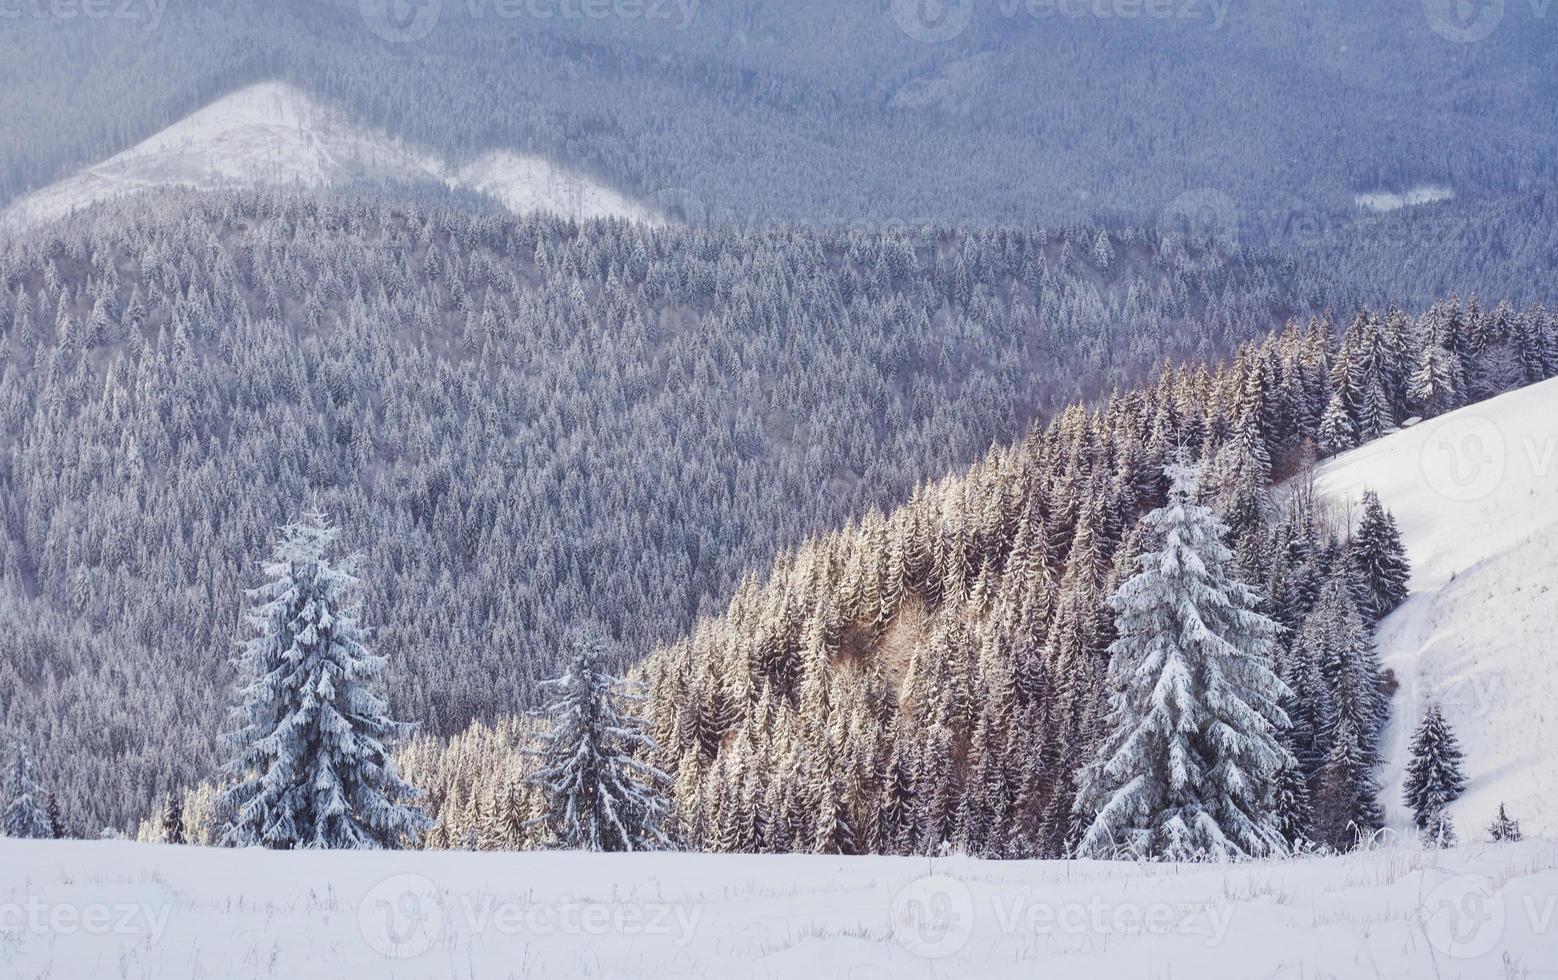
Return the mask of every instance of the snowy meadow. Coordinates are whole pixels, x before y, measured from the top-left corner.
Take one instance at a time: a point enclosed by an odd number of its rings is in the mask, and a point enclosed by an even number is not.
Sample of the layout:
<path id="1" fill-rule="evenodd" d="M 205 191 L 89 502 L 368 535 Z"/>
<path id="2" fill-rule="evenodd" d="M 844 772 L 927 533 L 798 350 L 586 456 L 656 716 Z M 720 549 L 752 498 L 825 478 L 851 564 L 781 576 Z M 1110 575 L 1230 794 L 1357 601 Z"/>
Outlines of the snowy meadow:
<path id="1" fill-rule="evenodd" d="M 0 860 L 11 870 L 0 883 L 0 973 L 25 980 L 68 977 L 179 978 L 516 978 L 803 977 L 873 980 L 895 977 L 1352 977 L 1542 977 L 1558 971 L 1558 849 L 1550 841 L 1423 851 L 1413 843 L 1329 858 L 1230 865 L 1143 865 L 1115 862 L 664 854 L 271 853 L 99 842 L 0 842 Z"/>

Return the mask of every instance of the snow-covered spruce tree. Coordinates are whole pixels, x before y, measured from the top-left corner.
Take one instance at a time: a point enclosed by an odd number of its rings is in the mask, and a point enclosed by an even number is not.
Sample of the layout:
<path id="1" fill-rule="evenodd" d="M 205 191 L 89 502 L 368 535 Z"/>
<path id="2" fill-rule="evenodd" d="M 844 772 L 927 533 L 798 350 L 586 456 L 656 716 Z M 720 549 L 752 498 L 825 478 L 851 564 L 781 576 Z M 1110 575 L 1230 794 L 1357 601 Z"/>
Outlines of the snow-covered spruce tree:
<path id="1" fill-rule="evenodd" d="M 401 779 L 390 753 L 393 744 L 409 735 L 412 726 L 389 719 L 386 702 L 371 686 L 385 668 L 385 659 L 370 652 L 349 595 L 357 585 L 349 559 L 338 563 L 330 557 L 340 532 L 319 512 L 308 512 L 301 521 L 282 528 L 273 556 L 261 566 L 271 581 L 248 594 L 255 604 L 246 616 L 255 633 L 234 660 L 243 680 L 234 714 L 239 727 L 226 739 L 235 753 L 227 769 L 234 782 L 222 801 L 232 815 L 220 841 L 227 846 L 262 846 L 275 849 L 311 848 L 376 849 L 415 845 L 430 823 L 415 801 L 419 794 Z"/>
<path id="2" fill-rule="evenodd" d="M 1345 400 L 1341 395 L 1337 394 L 1330 400 L 1323 414 L 1318 432 L 1320 449 L 1327 455 L 1335 455 L 1356 447 L 1358 443 L 1358 435 L 1357 426 L 1350 413 Z"/>
<path id="3" fill-rule="evenodd" d="M 1458 841 L 1451 818 L 1441 810 L 1431 814 L 1424 824 L 1420 834 L 1422 843 L 1426 847 L 1442 849 L 1453 847 Z"/>
<path id="4" fill-rule="evenodd" d="M 1431 821 L 1463 792 L 1465 781 L 1461 768 L 1462 754 L 1455 736 L 1445 719 L 1438 703 L 1430 702 L 1426 707 L 1422 721 L 1414 733 L 1410 748 L 1411 755 L 1404 790 L 1405 802 L 1413 811 L 1416 824 L 1420 829 L 1428 827 Z"/>
<path id="5" fill-rule="evenodd" d="M 1384 508 L 1376 492 L 1370 490 L 1364 492 L 1361 519 L 1348 551 L 1349 564 L 1362 587 L 1363 595 L 1360 610 L 1370 621 L 1377 622 L 1396 609 L 1408 595 L 1410 568 L 1394 517 Z"/>
<path id="6" fill-rule="evenodd" d="M 1501 801 L 1497 816 L 1489 826 L 1488 831 L 1490 842 L 1518 842 L 1522 840 L 1522 836 L 1518 820 L 1513 820 L 1508 817 L 1505 810 L 1505 806 Z"/>
<path id="7" fill-rule="evenodd" d="M 1462 369 L 1458 357 L 1442 347 L 1434 340 L 1424 345 L 1409 384 L 1409 396 L 1413 405 L 1425 416 L 1432 417 L 1445 413 L 1456 407 L 1459 394 L 1463 386 Z"/>
<path id="8" fill-rule="evenodd" d="M 48 839 L 56 836 L 44 806 L 44 796 L 35 779 L 30 748 L 20 737 L 13 740 L 6 766 L 2 797 L 5 803 L 0 829 L 6 837 L 29 839 Z"/>
<path id="9" fill-rule="evenodd" d="M 1337 723 L 1330 752 L 1320 772 L 1314 802 L 1315 841 L 1339 852 L 1351 850 L 1383 825 L 1383 815 L 1377 801 L 1378 788 L 1373 778 L 1373 753 L 1364 744 L 1366 737 L 1349 715 L 1341 715 Z"/>
<path id="10" fill-rule="evenodd" d="M 1359 610 L 1353 596 L 1353 577 L 1345 568 L 1325 580 L 1319 601 L 1304 623 L 1298 642 L 1314 651 L 1328 693 L 1331 730 L 1326 740 L 1328 753 L 1336 729 L 1343 718 L 1350 719 L 1358 733 L 1364 761 L 1372 768 L 1377 760 L 1378 737 L 1388 719 L 1390 704 L 1384 690 L 1384 678 L 1370 627 Z"/>
<path id="11" fill-rule="evenodd" d="M 528 832 L 529 818 L 525 786 L 519 778 L 511 779 L 494 802 L 492 811 L 488 816 L 488 825 L 484 850 L 518 851 L 524 849 L 529 837 Z"/>
<path id="12" fill-rule="evenodd" d="M 50 829 L 50 836 L 55 839 L 63 839 L 69 836 L 63 818 L 59 801 L 57 795 L 52 791 L 47 794 L 45 809 Z"/>
<path id="13" fill-rule="evenodd" d="M 161 842 L 169 844 L 181 845 L 186 843 L 181 801 L 178 794 L 170 793 L 165 797 L 160 817 Z"/>
<path id="14" fill-rule="evenodd" d="M 1074 810 L 1089 823 L 1077 848 L 1078 855 L 1096 857 L 1138 856 L 1176 860 L 1267 856 L 1287 851 L 1275 809 L 1278 771 L 1297 764 L 1278 738 L 1287 721 L 1278 704 L 1286 689 L 1270 667 L 1268 655 L 1279 627 L 1255 611 L 1260 597 L 1231 574 L 1232 554 L 1223 542 L 1224 529 L 1209 509 L 1195 504 L 1198 469 L 1176 464 L 1167 469 L 1172 485 L 1168 504 L 1144 518 L 1147 534 L 1162 546 L 1139 557 L 1138 570 L 1109 601 L 1117 616 L 1118 638 L 1109 649 L 1110 718 L 1099 756 L 1082 771 Z"/>
<path id="15" fill-rule="evenodd" d="M 1292 851 L 1299 852 L 1312 846 L 1314 834 L 1313 828 L 1314 816 L 1308 782 L 1302 763 L 1295 759 L 1294 764 L 1284 764 L 1277 773 L 1274 806 L 1280 832 Z M 1290 737 L 1286 733 L 1281 740 L 1284 747 L 1292 751 Z"/>
<path id="16" fill-rule="evenodd" d="M 575 652 L 564 675 L 541 685 L 552 694 L 546 711 L 551 725 L 540 737 L 540 767 L 532 777 L 544 796 L 542 823 L 561 848 L 594 851 L 641 851 L 669 846 L 663 827 L 667 806 L 664 795 L 670 777 L 638 756 L 657 751 L 641 720 L 623 713 L 620 704 L 642 699 L 605 670 L 603 646 L 592 630 L 575 637 Z"/>

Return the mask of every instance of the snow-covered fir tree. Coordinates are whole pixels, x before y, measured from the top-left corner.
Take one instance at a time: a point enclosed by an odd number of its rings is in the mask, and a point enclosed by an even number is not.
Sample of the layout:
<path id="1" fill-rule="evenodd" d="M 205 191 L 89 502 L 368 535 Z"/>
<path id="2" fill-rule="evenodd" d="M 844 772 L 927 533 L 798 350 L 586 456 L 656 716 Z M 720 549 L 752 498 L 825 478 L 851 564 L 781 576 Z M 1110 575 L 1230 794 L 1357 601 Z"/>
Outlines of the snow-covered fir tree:
<path id="1" fill-rule="evenodd" d="M 1520 842 L 1522 838 L 1519 821 L 1509 818 L 1505 810 L 1505 806 L 1501 801 L 1497 815 L 1488 828 L 1489 840 L 1493 842 Z"/>
<path id="2" fill-rule="evenodd" d="M 46 839 L 54 837 L 55 833 L 45 807 L 45 797 L 36 780 L 30 746 L 22 738 L 14 738 L 10 747 L 0 797 L 5 805 L 0 817 L 0 830 L 7 837 L 29 839 Z"/>
<path id="3" fill-rule="evenodd" d="M 1430 822 L 1463 793 L 1465 782 L 1461 767 L 1462 755 L 1456 736 L 1445 719 L 1439 704 L 1431 701 L 1426 705 L 1423 718 L 1412 738 L 1404 794 L 1406 805 L 1412 809 L 1416 825 L 1421 829 L 1429 826 Z"/>
<path id="4" fill-rule="evenodd" d="M 544 795 L 542 822 L 560 848 L 592 851 L 642 851 L 669 846 L 663 826 L 667 808 L 664 794 L 670 782 L 669 776 L 643 759 L 658 749 L 639 719 L 624 712 L 622 706 L 642 698 L 605 670 L 603 645 L 593 630 L 583 630 L 574 639 L 576 649 L 564 675 L 542 684 L 551 696 L 546 712 L 551 726 L 541 734 L 540 765 L 533 778 Z"/>
<path id="5" fill-rule="evenodd" d="M 1459 358 L 1439 345 L 1437 341 L 1430 341 L 1424 345 L 1410 380 L 1408 392 L 1412 406 L 1426 417 L 1433 417 L 1451 410 L 1457 405 L 1457 399 L 1464 385 Z"/>
<path id="6" fill-rule="evenodd" d="M 1292 850 L 1301 851 L 1312 845 L 1314 816 L 1307 779 L 1302 766 L 1296 762 L 1283 765 L 1277 774 L 1274 806 L 1280 832 Z"/>
<path id="7" fill-rule="evenodd" d="M 179 845 L 187 843 L 184 825 L 181 800 L 178 794 L 169 794 L 164 801 L 160 819 L 161 825 L 161 839 L 163 843 Z"/>
<path id="8" fill-rule="evenodd" d="M 1383 506 L 1377 493 L 1371 490 L 1364 493 L 1361 518 L 1348 549 L 1349 564 L 1360 585 L 1361 596 L 1360 611 L 1374 623 L 1396 609 L 1407 597 L 1410 568 L 1400 534 L 1393 517 Z"/>
<path id="9" fill-rule="evenodd" d="M 1357 426 L 1342 395 L 1338 393 L 1332 397 L 1325 409 L 1318 431 L 1319 446 L 1326 455 L 1339 454 L 1357 446 L 1359 437 Z"/>
<path id="10" fill-rule="evenodd" d="M 1287 850 L 1275 809 L 1278 772 L 1296 763 L 1278 739 L 1287 721 L 1278 703 L 1287 691 L 1270 667 L 1270 653 L 1279 628 L 1256 610 L 1260 596 L 1232 575 L 1232 554 L 1223 541 L 1225 530 L 1210 510 L 1195 503 L 1198 470 L 1185 464 L 1167 468 L 1172 484 L 1168 503 L 1143 519 L 1149 536 L 1161 545 L 1137 559 L 1139 571 L 1111 597 L 1119 637 L 1109 649 L 1110 727 L 1096 758 L 1082 773 L 1075 808 L 1088 822 L 1076 852 L 1095 857 L 1139 856 L 1182 860 L 1277 855 Z"/>
<path id="11" fill-rule="evenodd" d="M 1336 726 L 1330 751 L 1318 776 L 1318 789 L 1314 800 L 1316 842 L 1340 852 L 1350 850 L 1369 837 L 1383 825 L 1383 814 L 1377 800 L 1378 787 L 1374 779 L 1372 741 L 1361 731 L 1351 716 L 1342 714 Z"/>
<path id="12" fill-rule="evenodd" d="M 50 830 L 50 837 L 57 839 L 62 839 L 70 836 L 65 825 L 60 803 L 57 794 L 51 791 L 47 795 L 47 799 L 45 808 Z"/>
<path id="13" fill-rule="evenodd" d="M 1425 847 L 1442 849 L 1454 846 L 1458 840 L 1451 818 L 1441 810 L 1431 814 L 1425 822 L 1420 834 L 1421 840 Z"/>
<path id="14" fill-rule="evenodd" d="M 311 511 L 299 522 L 281 528 L 273 556 L 261 566 L 270 581 L 249 594 L 254 604 L 245 617 L 255 633 L 235 660 L 243 682 L 233 713 L 239 728 L 227 738 L 234 752 L 227 771 L 235 782 L 223 799 L 232 816 L 221 841 L 227 846 L 262 846 L 277 849 L 308 848 L 375 849 L 414 845 L 430 824 L 415 801 L 419 794 L 400 777 L 390 753 L 393 745 L 411 733 L 411 726 L 389 719 L 385 699 L 372 688 L 385 666 L 385 659 L 370 652 L 351 597 L 358 584 L 350 559 L 337 563 L 332 554 L 340 533 L 322 514 Z"/>

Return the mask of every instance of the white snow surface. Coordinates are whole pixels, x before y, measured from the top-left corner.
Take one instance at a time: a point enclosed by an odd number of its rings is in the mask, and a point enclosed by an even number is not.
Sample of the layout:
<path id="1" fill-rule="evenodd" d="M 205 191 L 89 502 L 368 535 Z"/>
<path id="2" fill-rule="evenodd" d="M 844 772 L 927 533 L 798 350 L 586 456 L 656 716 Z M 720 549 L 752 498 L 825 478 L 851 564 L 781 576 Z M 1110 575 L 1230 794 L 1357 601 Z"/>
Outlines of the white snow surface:
<path id="1" fill-rule="evenodd" d="M 1033 978 L 1467 977 L 1545 976 L 1558 965 L 1558 845 L 1541 841 L 1430 851 L 1401 847 L 1334 858 L 1231 865 L 1144 865 L 1098 862 L 989 862 L 967 859 L 716 856 L 673 854 L 232 851 L 112 842 L 0 841 L 0 975 L 21 978 L 194 978 L 314 980 L 489 978 L 782 978 L 872 980 L 906 977 Z"/>
<path id="2" fill-rule="evenodd" d="M 19 199 L 0 213 L 0 228 L 26 229 L 106 200 L 150 188 L 174 186 L 205 189 L 274 186 L 328 187 L 357 176 L 437 183 L 487 193 L 515 213 L 543 211 L 580 219 L 618 217 L 646 221 L 657 220 L 653 210 L 593 180 L 567 171 L 542 158 L 510 152 L 494 152 L 458 165 L 353 122 L 342 112 L 283 82 L 262 82 L 227 95 L 124 152 Z"/>
<path id="3" fill-rule="evenodd" d="M 1378 637 L 1383 665 L 1394 671 L 1400 684 L 1384 739 L 1381 799 L 1392 827 L 1405 831 L 1410 818 L 1401 796 L 1410 737 L 1420 720 L 1424 697 L 1438 698 L 1465 754 L 1466 791 L 1448 810 L 1462 839 L 1480 839 L 1502 801 L 1527 834 L 1558 838 L 1558 529 L 1558 379 L 1532 386 L 1387 436 L 1327 463 L 1318 476 L 1317 491 L 1341 510 L 1358 503 L 1364 489 L 1374 489 L 1397 519 L 1412 566 L 1411 594 L 1403 606 L 1382 623 Z"/>
<path id="4" fill-rule="evenodd" d="M 1379 191 L 1355 195 L 1355 202 L 1359 207 L 1369 211 L 1386 212 L 1449 200 L 1455 196 L 1453 190 L 1447 187 L 1436 185 L 1423 185 L 1401 192 Z"/>

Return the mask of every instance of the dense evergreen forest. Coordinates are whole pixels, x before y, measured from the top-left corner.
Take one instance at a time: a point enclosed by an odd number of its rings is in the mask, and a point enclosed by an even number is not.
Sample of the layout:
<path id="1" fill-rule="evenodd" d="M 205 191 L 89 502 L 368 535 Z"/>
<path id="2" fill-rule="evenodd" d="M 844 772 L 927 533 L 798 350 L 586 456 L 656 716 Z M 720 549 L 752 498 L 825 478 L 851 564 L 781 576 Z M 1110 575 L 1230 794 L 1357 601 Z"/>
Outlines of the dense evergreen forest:
<path id="1" fill-rule="evenodd" d="M 6 26 L 6 83 L 0 92 L 0 203 L 116 153 L 246 83 L 281 78 L 396 136 L 460 159 L 496 149 L 534 152 L 592 175 L 678 218 L 721 223 L 1095 224 L 1118 228 L 1173 222 L 1184 203 L 1212 195 L 1227 208 L 1216 220 L 1249 245 L 1304 248 L 1318 227 L 1332 243 L 1314 267 L 1366 281 L 1372 302 L 1421 305 L 1454 291 L 1552 303 L 1553 225 L 1541 189 L 1553 185 L 1558 154 L 1558 21 L 1511 2 L 1499 30 L 1477 44 L 1454 44 L 1435 32 L 1420 3 L 1365 5 L 1326 0 L 1297 4 L 1233 5 L 1214 26 L 1211 3 L 1181 5 L 1197 17 L 1031 18 L 1024 4 L 979 3 L 968 28 L 946 43 L 925 43 L 903 29 L 901 3 L 840 4 L 830 0 L 751 0 L 694 6 L 692 17 L 506 18 L 485 0 L 444 0 L 434 30 L 410 44 L 382 40 L 365 24 L 358 0 L 170 0 L 158 18 L 16 18 Z M 1357 211 L 1355 194 L 1445 186 L 1456 200 L 1428 207 L 1436 233 L 1383 234 Z M 1487 248 L 1422 247 L 1445 236 Z"/>
<path id="2" fill-rule="evenodd" d="M 1285 761 L 1262 799 L 1290 848 L 1348 850 L 1382 824 L 1375 780 L 1379 735 L 1393 707 L 1395 680 L 1380 669 L 1373 625 L 1404 599 L 1409 571 L 1387 502 L 1370 493 L 1341 505 L 1315 499 L 1307 477 L 1317 456 L 1343 451 L 1396 428 L 1558 374 L 1558 318 L 1542 309 L 1485 308 L 1448 301 L 1415 318 L 1396 310 L 1362 311 L 1340 331 L 1323 321 L 1293 326 L 1242 347 L 1226 366 L 1182 365 L 1093 409 L 1076 404 L 1011 447 L 994 450 L 965 474 L 921 485 L 906 506 L 866 517 L 781 555 L 766 579 L 745 579 L 726 612 L 651 656 L 640 670 L 655 747 L 645 758 L 674 779 L 672 827 L 684 846 L 708 851 L 918 854 L 952 850 L 995 857 L 1053 857 L 1074 852 L 1092 814 L 1075 804 L 1078 783 L 1111 731 L 1109 664 L 1120 608 L 1110 602 L 1144 554 L 1164 544 L 1139 518 L 1167 501 L 1166 465 L 1182 459 L 1201 463 L 1200 499 L 1224 524 L 1231 566 L 1275 626 L 1260 655 L 1283 683 L 1279 735 Z M 452 740 L 421 739 L 401 756 L 410 779 L 427 790 L 438 822 L 430 846 L 521 849 L 549 842 L 526 822 L 544 800 L 530 780 L 535 721 L 519 717 L 473 728 Z M 211 812 L 198 791 L 189 801 L 193 815 Z M 1437 810 L 1415 804 L 1423 825 Z"/>
<path id="3" fill-rule="evenodd" d="M 39 759 L 79 829 L 124 822 L 164 791 L 210 774 L 243 597 L 273 531 L 311 503 L 329 511 L 364 561 L 365 621 L 390 664 L 393 710 L 441 736 L 531 705 L 535 682 L 553 671 L 566 628 L 586 618 L 604 627 L 617 669 L 723 608 L 741 577 L 818 532 L 904 501 L 918 483 L 953 470 L 1078 397 L 1095 398 L 1168 360 L 1206 360 L 1326 302 L 1319 287 L 1282 264 L 1218 245 L 1088 228 L 967 233 L 652 228 L 282 197 L 171 194 L 112 206 L 44 233 L 0 243 L 0 575 L 7 628 L 0 638 L 0 722 L 35 735 Z"/>

